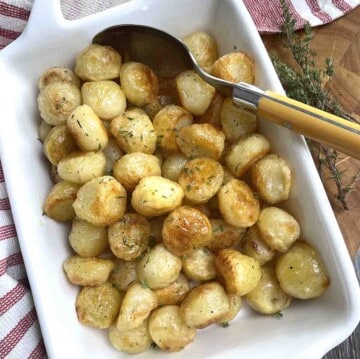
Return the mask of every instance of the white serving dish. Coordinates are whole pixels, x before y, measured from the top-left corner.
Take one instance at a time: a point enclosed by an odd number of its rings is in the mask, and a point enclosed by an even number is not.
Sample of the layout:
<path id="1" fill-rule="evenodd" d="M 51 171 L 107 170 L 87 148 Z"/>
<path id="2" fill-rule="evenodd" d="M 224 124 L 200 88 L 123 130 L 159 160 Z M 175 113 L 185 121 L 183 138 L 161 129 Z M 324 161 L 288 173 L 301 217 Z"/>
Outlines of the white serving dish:
<path id="1" fill-rule="evenodd" d="M 0 142 L 1 157 L 16 227 L 47 351 L 50 358 L 121 358 L 126 356 L 112 348 L 107 339 L 106 332 L 83 326 L 77 321 L 74 304 L 78 289 L 68 283 L 62 270 L 62 262 L 70 253 L 67 241 L 68 227 L 55 222 L 42 215 L 42 205 L 51 185 L 48 174 L 48 166 L 42 154 L 41 144 L 37 139 L 38 114 L 36 105 L 38 76 L 47 68 L 56 65 L 73 65 L 75 54 L 89 43 L 96 33 L 109 26 L 122 23 L 145 24 L 160 28 L 180 37 L 198 29 L 209 31 L 218 40 L 221 54 L 241 48 L 254 56 L 257 64 L 257 83 L 260 87 L 282 92 L 282 88 L 255 27 L 242 2 L 238 0 L 134 0 L 98 14 L 74 21 L 64 21 L 57 1 L 36 0 L 28 26 L 22 36 L 0 54 L 1 121 Z M 339 228 L 303 138 L 282 128 L 263 121 L 260 129 L 273 143 L 275 151 L 284 155 L 292 164 L 295 175 L 295 183 L 287 208 L 302 224 L 302 237 L 317 247 L 326 263 L 331 279 L 330 285 L 324 295 L 316 300 L 296 301 L 286 310 L 280 321 L 271 316 L 257 315 L 247 308 L 243 309 L 236 320 L 226 329 L 216 325 L 199 331 L 194 342 L 181 352 L 172 355 L 151 349 L 137 358 L 224 358 L 319 358 L 351 334 L 360 319 L 360 298 L 358 282 Z"/>

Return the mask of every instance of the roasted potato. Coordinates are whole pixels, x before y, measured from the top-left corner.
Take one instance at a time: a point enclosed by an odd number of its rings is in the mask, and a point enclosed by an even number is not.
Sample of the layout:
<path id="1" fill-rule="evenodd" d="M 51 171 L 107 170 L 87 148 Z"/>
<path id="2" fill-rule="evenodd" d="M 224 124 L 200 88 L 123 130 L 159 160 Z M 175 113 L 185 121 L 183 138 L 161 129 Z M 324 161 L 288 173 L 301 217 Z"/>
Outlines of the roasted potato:
<path id="1" fill-rule="evenodd" d="M 77 87 L 80 88 L 80 80 L 78 76 L 69 68 L 65 67 L 59 67 L 55 66 L 50 68 L 43 73 L 41 75 L 38 81 L 38 88 L 40 91 L 51 82 L 69 82 L 73 84 Z"/>
<path id="2" fill-rule="evenodd" d="M 138 281 L 136 269 L 136 261 L 126 261 L 118 259 L 114 260 L 115 265 L 110 274 L 109 278 L 109 282 L 116 286 L 119 290 L 125 291 L 133 284 Z"/>
<path id="3" fill-rule="evenodd" d="M 189 160 L 186 156 L 181 153 L 173 153 L 166 157 L 166 158 L 163 163 L 161 168 L 161 172 L 162 176 L 166 178 L 175 182 L 177 182 L 179 177 L 182 170 L 185 165 Z"/>

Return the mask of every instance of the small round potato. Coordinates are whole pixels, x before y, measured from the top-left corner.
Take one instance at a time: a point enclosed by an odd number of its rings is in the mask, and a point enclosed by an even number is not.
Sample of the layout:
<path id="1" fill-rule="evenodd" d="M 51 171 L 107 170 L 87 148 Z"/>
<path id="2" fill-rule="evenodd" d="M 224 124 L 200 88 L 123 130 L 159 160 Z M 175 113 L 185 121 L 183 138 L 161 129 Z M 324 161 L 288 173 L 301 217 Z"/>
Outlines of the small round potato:
<path id="1" fill-rule="evenodd" d="M 136 213 L 126 213 L 121 220 L 110 225 L 108 229 L 108 238 L 111 251 L 116 257 L 128 261 L 133 260 L 144 254 L 148 248 L 150 232 L 150 225 L 146 218 Z"/>
<path id="2" fill-rule="evenodd" d="M 121 66 L 120 71 L 120 78 L 121 86 L 125 94 L 127 99 L 133 104 L 138 107 L 142 107 L 146 105 L 155 101 L 158 95 L 159 88 L 159 84 L 158 79 L 154 71 L 147 65 L 136 62 L 127 62 Z"/>
<path id="3" fill-rule="evenodd" d="M 196 329 L 186 324 L 180 312 L 180 308 L 175 305 L 166 305 L 157 309 L 151 313 L 149 321 L 149 329 L 150 335 L 158 347 L 164 350 L 172 352 L 177 352 L 181 350 L 194 339 L 196 333 Z"/>
<path id="4" fill-rule="evenodd" d="M 224 148 L 225 134 L 210 124 L 205 123 L 201 124 L 194 124 L 183 127 L 177 132 L 176 140 L 180 150 L 183 153 L 188 157 L 192 158 L 199 157 L 207 157 L 217 161 L 222 155 Z"/>
<path id="5" fill-rule="evenodd" d="M 246 173 L 253 165 L 257 161 L 264 156 L 270 151 L 271 147 L 270 143 L 263 135 L 256 133 L 249 135 L 245 135 L 237 140 L 228 150 L 225 155 L 225 161 L 230 170 L 238 177 L 240 177 Z"/>
<path id="6" fill-rule="evenodd" d="M 76 310 L 79 321 L 83 324 L 93 327 L 101 329 L 109 328 L 112 324 L 118 315 L 123 296 L 123 294 L 116 288 L 107 282 L 99 286 L 93 287 L 83 287 L 77 297 L 76 302 Z"/>
<path id="7" fill-rule="evenodd" d="M 224 315 L 228 313 L 230 306 L 228 297 L 223 287 L 219 283 L 214 281 L 215 282 L 210 282 L 194 287 L 187 296 L 180 306 L 180 312 L 187 325 L 200 329 L 204 328 L 219 321 Z"/>
<path id="8" fill-rule="evenodd" d="M 108 238 L 107 229 L 104 227 L 97 227 L 86 221 L 76 218 L 72 223 L 71 231 L 69 235 L 69 243 L 72 248 L 79 256 L 88 258 L 93 257 L 97 257 L 107 249 L 108 245 Z"/>
<path id="9" fill-rule="evenodd" d="M 201 123 L 208 123 L 214 125 L 212 126 L 220 127 L 221 125 L 221 112 L 223 104 L 223 97 L 217 92 L 216 92 L 208 108 L 203 115 L 201 115 L 196 117 L 196 122 Z"/>
<path id="10" fill-rule="evenodd" d="M 117 142 L 113 137 L 109 137 L 108 145 L 103 149 L 103 152 L 106 158 L 106 168 L 105 172 L 108 176 L 113 174 L 113 169 L 114 163 L 120 159 L 123 155 L 123 151 L 122 151 L 117 143 Z"/>
<path id="11" fill-rule="evenodd" d="M 180 205 L 184 196 L 184 193 L 180 185 L 163 177 L 157 176 L 149 176 L 140 180 L 139 184 L 136 187 L 132 194 L 131 204 L 137 212 L 147 217 L 152 217 L 161 215 L 171 211 Z"/>
<path id="12" fill-rule="evenodd" d="M 106 147 L 108 143 L 108 136 L 107 131 L 103 123 L 96 114 L 90 106 L 83 104 L 85 105 L 78 106 L 70 115 L 67 121 L 67 126 L 75 141 L 81 150 L 86 151 L 98 151 Z"/>
<path id="13" fill-rule="evenodd" d="M 91 81 L 110 80 L 118 77 L 119 75 L 121 63 L 121 57 L 118 52 L 109 46 L 104 46 L 97 44 L 91 44 L 80 52 L 76 57 L 74 72 L 84 81 Z"/>
<path id="14" fill-rule="evenodd" d="M 182 107 L 183 107 L 191 113 L 195 115 L 203 115 L 206 111 L 210 105 L 213 98 L 215 94 L 215 88 L 210 85 L 203 80 L 195 71 L 191 70 L 187 70 L 179 74 L 176 78 L 176 84 L 178 93 Z"/>
<path id="15" fill-rule="evenodd" d="M 140 152 L 134 152 L 123 155 L 119 160 L 114 163 L 113 170 L 113 176 L 124 186 L 126 190 L 131 191 L 137 186 L 141 179 L 150 176 L 161 176 L 161 170 L 159 161 L 156 156 Z"/>
<path id="16" fill-rule="evenodd" d="M 119 115 L 125 112 L 126 106 L 126 98 L 124 93 L 120 87 L 115 81 L 106 81 L 86 82 L 82 85 L 81 90 L 83 101 L 83 103 L 88 105 L 92 108 L 99 118 L 103 120 L 110 120 Z"/>
<path id="17" fill-rule="evenodd" d="M 229 311 L 218 320 L 218 322 L 223 324 L 225 326 L 229 321 L 233 320 L 237 316 L 239 312 L 242 307 L 242 299 L 241 295 L 235 294 L 228 294 L 229 304 Z"/>
<path id="18" fill-rule="evenodd" d="M 243 52 L 233 52 L 222 56 L 213 63 L 211 71 L 212 75 L 228 81 L 234 83 L 244 82 L 252 85 L 255 81 L 255 63 L 253 59 L 247 54 Z"/>
<path id="19" fill-rule="evenodd" d="M 147 253 L 138 260 L 136 265 L 139 281 L 146 284 L 151 289 L 158 289 L 165 288 L 172 284 L 178 277 L 180 273 L 182 265 L 181 259 L 169 252 L 162 244 L 158 244 L 147 252 Z"/>
<path id="20" fill-rule="evenodd" d="M 212 236 L 211 229 L 211 225 L 208 217 L 198 210 L 188 206 L 180 206 L 169 214 L 164 221 L 162 232 L 163 241 L 167 249 L 174 254 L 178 256 L 187 255 L 191 253 L 194 249 L 207 245 L 211 240 Z"/>
<path id="21" fill-rule="evenodd" d="M 267 207 L 261 211 L 258 219 L 257 224 L 262 240 L 272 249 L 283 253 L 287 251 L 290 246 L 300 237 L 300 226 L 296 219 L 285 210 L 275 207 Z"/>
<path id="22" fill-rule="evenodd" d="M 244 295 L 252 291 L 258 284 L 261 278 L 261 268 L 259 262 L 253 258 L 242 254 L 238 251 L 233 249 L 223 249 L 218 252 L 215 261 L 216 266 L 222 280 L 224 281 L 227 292 L 233 294 Z"/>
<path id="23" fill-rule="evenodd" d="M 71 283 L 82 286 L 97 286 L 105 283 L 109 277 L 110 273 L 114 266 L 114 262 L 112 260 L 99 258 L 85 258 L 75 255 L 74 255 L 67 258 L 64 263 L 63 267 L 67 277 Z"/>
<path id="24" fill-rule="evenodd" d="M 293 297 L 303 299 L 308 299 L 317 297 L 321 295 L 329 285 L 329 278 L 324 264 L 318 252 L 309 244 L 301 240 L 295 242 L 291 248 L 276 261 L 276 275 L 279 282 L 280 286 L 284 292 Z"/>
<path id="25" fill-rule="evenodd" d="M 77 198 L 73 204 L 75 212 L 78 217 L 91 223 L 96 226 L 107 226 L 121 219 L 126 211 L 126 191 L 116 179 L 110 176 L 103 176 L 94 179 L 82 185 L 77 194 Z"/>
<path id="26" fill-rule="evenodd" d="M 102 151 L 93 152 L 95 151 L 87 152 L 75 151 L 69 155 L 62 158 L 59 162 L 57 168 L 58 175 L 64 180 L 75 183 L 80 184 L 86 183 L 92 179 L 103 175 L 105 171 L 106 161 L 105 156 Z"/>
<path id="27" fill-rule="evenodd" d="M 134 108 L 127 111 L 120 116 L 114 118 L 111 122 L 110 127 L 110 131 L 117 141 L 122 150 L 127 153 L 136 152 L 141 152 L 149 154 L 153 154 L 156 148 L 157 137 L 152 122 L 146 113 L 140 109 Z"/>
<path id="28" fill-rule="evenodd" d="M 67 119 L 73 110 L 80 105 L 82 101 L 80 89 L 70 82 L 51 82 L 41 90 L 38 96 L 38 107 L 41 118 L 51 125 L 58 125 L 66 122 Z"/>
<path id="29" fill-rule="evenodd" d="M 136 261 L 125 261 L 118 259 L 114 260 L 115 265 L 109 277 L 109 282 L 115 285 L 119 290 L 125 291 L 133 284 L 138 281 L 136 269 Z"/>
<path id="30" fill-rule="evenodd" d="M 274 154 L 268 154 L 254 164 L 251 170 L 251 174 L 252 184 L 259 194 L 260 198 L 270 204 L 274 204 L 288 199 L 289 194 L 292 182 L 292 172 L 290 167 L 286 161 L 281 156 Z"/>
<path id="31" fill-rule="evenodd" d="M 218 193 L 219 209 L 226 222 L 234 226 L 245 228 L 250 227 L 256 223 L 260 212 L 260 205 L 258 200 L 254 195 L 250 187 L 245 182 L 235 179 L 230 181 L 221 187 Z"/>
<path id="32" fill-rule="evenodd" d="M 43 73 L 40 77 L 38 81 L 38 87 L 40 91 L 51 82 L 63 82 L 61 81 L 69 82 L 73 84 L 77 87 L 80 88 L 80 80 L 76 74 L 71 69 L 64 67 L 51 67 Z"/>
<path id="33" fill-rule="evenodd" d="M 166 157 L 165 161 L 163 162 L 161 170 L 162 176 L 166 178 L 175 182 L 177 182 L 179 177 L 182 170 L 185 165 L 189 160 L 186 156 L 181 153 L 174 153 Z"/>
<path id="34" fill-rule="evenodd" d="M 51 218 L 57 221 L 72 221 L 75 217 L 75 213 L 72 205 L 76 199 L 77 193 L 80 187 L 79 185 L 65 181 L 61 181 L 53 186 L 45 201 L 43 209 L 45 214 Z"/>
<path id="35" fill-rule="evenodd" d="M 246 299 L 249 305 L 256 311 L 263 314 L 273 314 L 277 313 L 286 308 L 290 305 L 291 297 L 284 292 L 279 285 L 274 268 L 269 266 L 265 266 L 261 268 L 262 274 L 261 279 L 259 283 L 251 292 L 246 295 Z"/>

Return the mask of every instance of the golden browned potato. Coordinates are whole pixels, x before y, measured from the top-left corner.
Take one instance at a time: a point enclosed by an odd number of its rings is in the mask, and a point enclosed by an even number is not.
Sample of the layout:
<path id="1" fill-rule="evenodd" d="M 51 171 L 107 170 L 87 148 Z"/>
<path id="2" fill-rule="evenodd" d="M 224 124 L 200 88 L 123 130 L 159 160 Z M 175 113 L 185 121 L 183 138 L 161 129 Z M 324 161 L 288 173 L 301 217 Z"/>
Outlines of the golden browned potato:
<path id="1" fill-rule="evenodd" d="M 251 174 L 252 184 L 259 194 L 260 198 L 270 204 L 274 204 L 288 199 L 289 194 L 292 182 L 292 172 L 288 163 L 280 156 L 276 154 L 268 154 L 254 164 L 251 170 Z"/>
<path id="2" fill-rule="evenodd" d="M 86 183 L 92 179 L 103 175 L 105 171 L 106 161 L 105 156 L 102 151 L 91 151 L 89 152 L 75 151 L 70 154 L 62 158 L 59 162 L 57 168 L 57 172 L 60 178 L 67 181 L 75 183 L 80 184 Z"/>
<path id="3" fill-rule="evenodd" d="M 123 152 L 117 143 L 117 141 L 112 137 L 110 137 L 108 143 L 108 144 L 103 150 L 106 160 L 106 165 L 105 174 L 109 175 L 113 175 L 113 169 L 114 163 L 120 159 L 123 155 Z"/>
<path id="4" fill-rule="evenodd" d="M 53 82 L 63 82 L 61 81 L 69 82 L 73 84 L 77 87 L 80 88 L 80 80 L 76 74 L 69 68 L 63 67 L 59 67 L 55 66 L 48 69 L 43 73 L 41 75 L 38 81 L 38 86 L 39 90 L 41 90 L 50 83 Z"/>
<path id="5" fill-rule="evenodd" d="M 140 152 L 133 152 L 123 155 L 119 160 L 114 163 L 113 170 L 113 175 L 125 188 L 125 189 L 130 191 L 134 189 L 143 178 L 150 176 L 161 176 L 161 171 L 159 159 L 156 156 Z"/>
<path id="6" fill-rule="evenodd" d="M 255 81 L 255 63 L 253 59 L 247 54 L 243 52 L 233 52 L 222 56 L 213 63 L 211 71 L 212 75 L 228 81 L 234 83 L 244 82 L 252 85 Z"/>
<path id="7" fill-rule="evenodd" d="M 225 325 L 236 317 L 242 307 L 242 299 L 241 295 L 235 294 L 228 294 L 229 304 L 229 311 L 218 320 L 218 323 L 223 323 L 221 324 Z"/>
<path id="8" fill-rule="evenodd" d="M 274 268 L 270 266 L 265 266 L 261 268 L 262 274 L 261 279 L 259 283 L 251 292 L 246 295 L 246 299 L 249 305 L 256 311 L 263 314 L 273 314 L 277 313 L 286 308 L 290 305 L 291 301 L 291 297 L 284 292 L 279 285 Z"/>
<path id="9" fill-rule="evenodd" d="M 186 156 L 181 153 L 174 153 L 167 156 L 162 165 L 161 170 L 162 176 L 166 178 L 175 182 L 177 182 L 179 177 L 182 170 L 185 165 L 189 160 Z"/>
<path id="10" fill-rule="evenodd" d="M 76 218 L 72 223 L 71 230 L 69 236 L 69 241 L 70 245 L 75 252 L 82 257 L 95 257 L 103 253 L 108 246 L 108 235 L 106 227 L 97 227 L 86 221 Z"/>
<path id="11" fill-rule="evenodd" d="M 176 140 L 180 150 L 183 153 L 188 157 L 192 158 L 197 157 L 207 157 L 218 161 L 222 154 L 224 149 L 225 134 L 210 124 L 204 123 L 202 124 L 194 124 L 183 127 L 179 130 L 177 132 Z"/>
<path id="12" fill-rule="evenodd" d="M 139 184 L 136 187 L 132 194 L 131 204 L 137 212 L 147 217 L 152 217 L 161 215 L 171 211 L 180 205 L 184 196 L 181 186 L 175 182 L 159 176 L 149 176 L 140 180 Z"/>
<path id="13" fill-rule="evenodd" d="M 187 277 L 191 280 L 200 281 L 208 281 L 216 278 L 217 270 L 215 264 L 215 256 L 210 250 L 205 247 L 201 247 L 193 250 L 193 252 L 188 255 L 182 256 L 182 261 L 183 271 Z"/>
<path id="14" fill-rule="evenodd" d="M 120 78 L 121 86 L 128 100 L 133 104 L 138 107 L 142 107 L 155 101 L 158 95 L 159 88 L 159 84 L 158 79 L 154 71 L 147 65 L 136 62 L 127 62 L 121 66 L 120 71 Z"/>
<path id="15" fill-rule="evenodd" d="M 67 126 L 75 141 L 81 150 L 86 151 L 98 151 L 106 147 L 108 143 L 108 134 L 103 122 L 99 118 L 90 106 L 83 104 L 85 105 L 78 106 L 70 115 L 67 121 Z"/>
<path id="16" fill-rule="evenodd" d="M 240 243 L 243 238 L 245 234 L 245 228 L 240 227 L 236 227 L 229 224 L 222 219 L 210 219 L 212 230 L 212 238 L 211 242 L 206 245 L 212 251 L 216 252 L 222 249 L 229 248 L 234 248 Z"/>
<path id="17" fill-rule="evenodd" d="M 221 187 L 218 193 L 219 209 L 226 222 L 234 226 L 245 228 L 249 227 L 256 223 L 260 212 L 260 205 L 258 200 L 254 195 L 250 187 L 244 182 L 240 180 L 233 179 Z"/>
<path id="18" fill-rule="evenodd" d="M 208 108 L 205 112 L 205 113 L 201 115 L 196 117 L 196 122 L 201 123 L 209 123 L 217 127 L 221 127 L 221 113 L 223 102 L 223 97 L 217 92 L 216 92 Z"/>
<path id="19" fill-rule="evenodd" d="M 133 260 L 144 254 L 148 248 L 150 232 L 150 225 L 146 218 L 136 213 L 126 213 L 121 219 L 121 220 L 110 225 L 108 229 L 108 238 L 111 250 L 114 255 L 119 258 L 128 261 Z"/>
<path id="20" fill-rule="evenodd" d="M 180 312 L 187 325 L 200 329 L 204 328 L 219 321 L 229 310 L 230 306 L 228 297 L 223 287 L 217 282 L 213 281 L 194 287 L 189 293 L 185 299 L 181 304 L 180 308 Z"/>
<path id="21" fill-rule="evenodd" d="M 83 287 L 77 297 L 76 302 L 76 310 L 79 321 L 83 324 L 93 327 L 101 329 L 109 328 L 112 324 L 118 315 L 123 295 L 119 290 L 107 282 L 101 285 L 94 287 Z"/>
<path id="22" fill-rule="evenodd" d="M 94 179 L 86 183 L 78 190 L 77 197 L 73 205 L 75 212 L 78 217 L 91 223 L 97 226 L 107 226 L 121 219 L 126 211 L 126 192 L 122 185 L 114 178 L 110 176 L 103 176 Z"/>
<path id="23" fill-rule="evenodd" d="M 167 249 L 174 254 L 178 256 L 189 254 L 195 249 L 207 245 L 211 240 L 212 235 L 211 232 L 211 225 L 209 220 L 206 215 L 205 215 L 197 209 L 187 206 L 180 206 L 171 212 L 164 221 L 162 232 L 163 241 Z"/>
<path id="24" fill-rule="evenodd" d="M 77 192 L 80 187 L 79 185 L 65 181 L 61 181 L 53 186 L 45 201 L 43 209 L 45 214 L 51 218 L 60 221 L 70 221 L 75 218 L 75 214 L 74 210 L 72 206 L 76 198 Z"/>
<path id="25" fill-rule="evenodd" d="M 108 80 L 116 78 L 119 76 L 121 61 L 121 57 L 118 52 L 109 46 L 104 46 L 96 44 L 91 44 L 80 52 L 76 57 L 74 72 L 84 81 L 93 81 Z"/>
<path id="26" fill-rule="evenodd" d="M 73 110 L 81 104 L 82 101 L 80 89 L 70 82 L 51 82 L 41 90 L 38 96 L 38 107 L 41 118 L 51 125 L 58 125 L 66 122 L 67 119 Z"/>
<path id="27" fill-rule="evenodd" d="M 149 154 L 153 154 L 155 150 L 157 138 L 152 122 L 146 113 L 142 109 L 134 108 L 127 111 L 123 114 L 113 119 L 110 125 L 110 131 L 117 141 L 122 150 L 127 153 L 136 152 L 141 152 Z"/>
<path id="28" fill-rule="evenodd" d="M 119 315 L 116 324 L 116 328 L 119 330 L 129 330 L 137 327 L 141 325 L 144 321 L 150 314 L 152 310 L 158 306 L 157 298 L 155 294 L 147 286 L 137 283 L 130 286 L 127 290 L 121 304 Z"/>
<path id="29" fill-rule="evenodd" d="M 124 93 L 120 87 L 116 82 L 107 80 L 105 81 L 85 82 L 81 88 L 83 103 L 89 105 L 99 117 L 104 120 L 110 120 L 126 111 L 126 98 Z"/>
<path id="30" fill-rule="evenodd" d="M 178 277 L 182 267 L 182 263 L 181 259 L 174 255 L 165 248 L 163 244 L 158 244 L 152 248 L 139 259 L 136 266 L 138 277 L 140 282 L 147 285 L 151 289 L 158 289 L 165 288 L 172 284 Z"/>
<path id="31" fill-rule="evenodd" d="M 285 210 L 275 207 L 267 207 L 261 211 L 258 219 L 257 224 L 262 240 L 271 248 L 280 252 L 286 252 L 300 235 L 300 228 L 299 224 L 295 218 Z"/>
<path id="32" fill-rule="evenodd" d="M 67 277 L 71 283 L 78 285 L 85 286 L 97 286 L 105 283 L 109 277 L 110 273 L 114 266 L 114 262 L 110 259 L 94 258 L 85 258 L 75 255 L 74 255 L 67 258 L 64 262 L 63 267 Z"/>
<path id="33" fill-rule="evenodd" d="M 109 276 L 109 282 L 116 286 L 119 289 L 125 291 L 133 284 L 138 281 L 136 269 L 136 261 L 126 261 L 118 259 L 114 260 L 115 265 Z"/>
<path id="34" fill-rule="evenodd" d="M 195 204 L 207 203 L 209 199 L 216 195 L 222 185 L 224 177 L 224 172 L 221 164 L 210 158 L 196 158 L 186 163 L 182 170 L 178 179 L 178 182 L 183 189 L 186 199 Z"/>
<path id="35" fill-rule="evenodd" d="M 154 128 L 157 136 L 157 146 L 166 152 L 178 152 L 179 150 L 176 138 L 177 131 L 181 128 L 185 126 L 193 123 L 193 115 L 189 112 L 183 108 L 179 106 L 173 104 L 166 106 L 159 111 L 154 118 L 153 121 Z"/>
<path id="36" fill-rule="evenodd" d="M 172 352 L 177 352 L 181 350 L 194 339 L 196 333 L 196 329 L 186 324 L 180 312 L 180 308 L 175 305 L 166 305 L 157 309 L 151 313 L 149 321 L 149 331 L 151 337 L 159 348 Z"/>
<path id="37" fill-rule="evenodd" d="M 221 279 L 224 281 L 227 292 L 233 294 L 244 295 L 252 291 L 258 284 L 261 278 L 261 268 L 259 262 L 253 258 L 245 255 L 234 249 L 223 249 L 218 252 L 215 259 L 215 263 Z"/>
<path id="38" fill-rule="evenodd" d="M 195 71 L 191 70 L 186 70 L 178 75 L 176 78 L 176 85 L 181 105 L 187 110 L 191 113 L 195 115 L 203 115 L 206 111 L 210 105 L 213 98 L 215 94 L 215 88 L 210 85 L 203 80 Z"/>
<path id="39" fill-rule="evenodd" d="M 248 135 L 245 135 L 239 138 L 227 151 L 225 155 L 225 161 L 230 170 L 237 176 L 240 177 L 246 173 L 253 165 L 257 161 L 264 156 L 270 151 L 271 147 L 270 143 L 263 135 L 256 133 Z"/>
<path id="40" fill-rule="evenodd" d="M 152 343 L 153 342 L 149 332 L 149 321 L 147 318 L 141 325 L 135 328 L 127 330 L 118 330 L 115 325 L 111 326 L 109 332 L 109 339 L 112 345 L 119 351 L 131 354 L 138 354 L 143 352 L 150 348 Z"/>
<path id="41" fill-rule="evenodd" d="M 280 286 L 284 292 L 293 297 L 303 299 L 308 299 L 317 297 L 321 295 L 329 285 L 329 279 L 326 268 L 318 252 L 309 244 L 304 241 L 296 241 L 290 249 L 277 260 L 276 265 L 276 275 L 279 282 Z"/>

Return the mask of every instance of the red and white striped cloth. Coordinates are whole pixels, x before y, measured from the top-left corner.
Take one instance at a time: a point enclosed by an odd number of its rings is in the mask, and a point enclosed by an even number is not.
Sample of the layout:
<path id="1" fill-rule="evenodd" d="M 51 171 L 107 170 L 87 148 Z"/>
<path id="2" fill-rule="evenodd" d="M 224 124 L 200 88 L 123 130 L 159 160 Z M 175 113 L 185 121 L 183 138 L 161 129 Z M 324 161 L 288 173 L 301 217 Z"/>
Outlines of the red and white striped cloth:
<path id="1" fill-rule="evenodd" d="M 27 279 L 22 257 L 20 251 L 11 214 L 11 210 L 5 187 L 4 178 L 0 162 L 0 359 L 6 358 L 15 359 L 31 358 L 35 359 L 46 357 L 45 347 L 41 338 L 41 334 Z M 297 21 L 297 27 L 301 28 L 307 21 L 314 26 L 325 24 L 341 16 L 350 11 L 359 4 L 360 0 L 287 0 L 290 8 Z M 20 35 L 25 26 L 32 7 L 32 0 L 0 0 L 0 49 L 5 47 Z M 278 32 L 282 21 L 281 9 L 278 0 L 243 0 L 247 7 L 259 31 L 263 33 L 269 33 Z M 122 3 L 127 0 L 107 0 L 90 2 L 86 0 L 63 0 L 61 5 L 65 18 L 73 19 L 85 16 Z"/>

